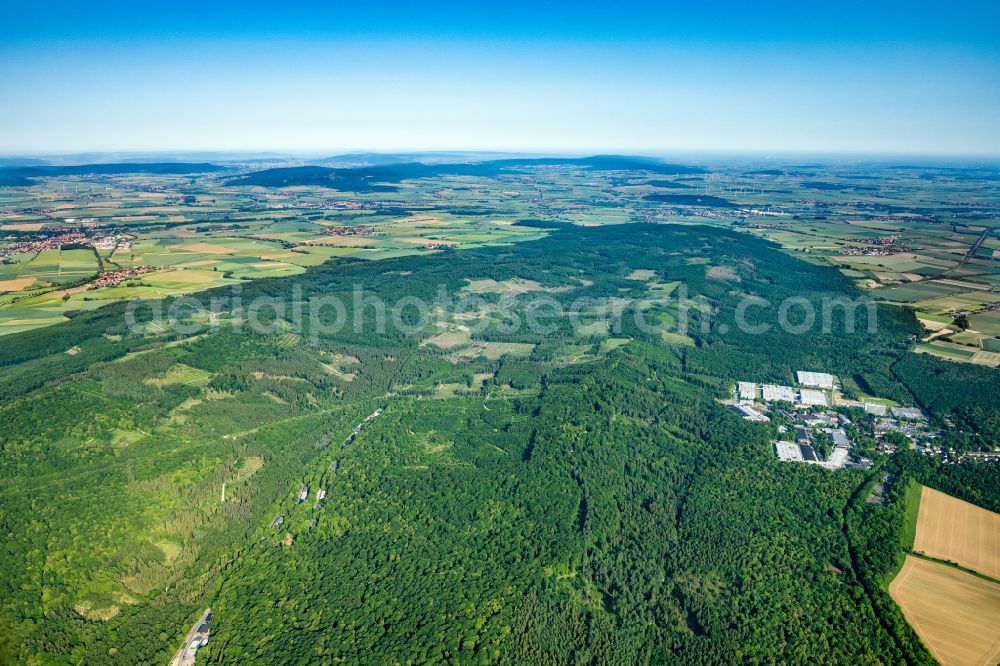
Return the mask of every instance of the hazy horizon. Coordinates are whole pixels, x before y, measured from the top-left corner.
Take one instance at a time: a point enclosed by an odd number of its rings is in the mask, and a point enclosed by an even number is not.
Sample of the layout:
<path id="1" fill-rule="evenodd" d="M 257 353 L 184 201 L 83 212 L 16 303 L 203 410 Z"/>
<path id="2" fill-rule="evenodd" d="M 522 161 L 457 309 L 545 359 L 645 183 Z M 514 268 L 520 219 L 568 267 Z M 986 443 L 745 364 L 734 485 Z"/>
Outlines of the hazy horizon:
<path id="1" fill-rule="evenodd" d="M 71 160 L 75 158 L 106 160 L 117 157 L 130 161 L 172 157 L 224 161 L 228 159 L 264 160 L 269 159 L 315 162 L 332 158 L 364 155 L 437 156 L 488 156 L 482 159 L 513 157 L 583 157 L 603 155 L 631 156 L 662 160 L 721 161 L 743 160 L 760 161 L 813 160 L 828 162 L 875 162 L 905 159 L 914 161 L 959 162 L 987 162 L 1000 161 L 1000 153 L 965 153 L 945 152 L 933 153 L 913 151 L 884 152 L 817 150 L 755 150 L 693 149 L 681 150 L 659 149 L 634 149 L 546 150 L 542 148 L 526 148 L 522 150 L 495 148 L 402 148 L 378 150 L 365 148 L 338 148 L 301 150 L 272 148 L 215 149 L 208 148 L 193 148 L 133 150 L 25 151 L 0 151 L 0 158 L 8 159 Z"/>

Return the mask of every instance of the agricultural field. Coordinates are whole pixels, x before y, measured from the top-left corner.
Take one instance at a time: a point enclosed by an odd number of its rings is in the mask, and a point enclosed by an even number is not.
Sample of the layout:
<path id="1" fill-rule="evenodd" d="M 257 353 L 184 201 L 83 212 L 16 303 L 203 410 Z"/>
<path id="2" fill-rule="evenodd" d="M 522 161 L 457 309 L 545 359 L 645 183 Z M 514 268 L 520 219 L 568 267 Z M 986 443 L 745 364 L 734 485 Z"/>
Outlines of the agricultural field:
<path id="1" fill-rule="evenodd" d="M 944 665 L 993 665 L 1000 659 L 1000 627 L 995 620 L 1000 612 L 1000 515 L 932 488 L 912 484 L 906 497 L 907 527 L 903 536 L 904 546 L 912 545 L 901 569 L 888 587 L 888 592 L 900 607 L 905 617 L 938 661 Z"/>
<path id="2" fill-rule="evenodd" d="M 926 329 L 912 350 L 951 361 L 994 367 L 1000 365 L 1000 190 L 993 168 L 979 164 L 934 166 L 831 162 L 809 164 L 706 161 L 697 165 L 668 165 L 638 158 L 595 158 L 432 165 L 414 163 L 352 170 L 349 157 L 334 169 L 322 167 L 263 168 L 252 164 L 150 173 L 74 173 L 34 179 L 35 185 L 0 188 L 0 242 L 23 243 L 77 232 L 96 249 L 61 249 L 56 240 L 36 252 L 7 253 L 0 265 L 0 335 L 65 321 L 65 315 L 120 300 L 169 297 L 257 279 L 295 276 L 327 261 L 376 260 L 537 240 L 554 224 L 589 226 L 638 222 L 717 225 L 766 237 L 804 261 L 834 266 L 877 300 L 913 310 Z M 510 278 L 500 292 L 488 284 L 469 285 L 470 292 L 508 296 L 534 288 Z M 162 270 L 96 287 L 100 274 L 154 269 Z M 378 187 L 357 178 L 360 174 L 377 173 Z M 729 267 L 708 268 L 711 279 L 720 279 Z M 644 266 L 631 279 L 647 280 Z"/>
<path id="3" fill-rule="evenodd" d="M 127 173 L 115 168 L 95 175 L 68 174 L 36 179 L 34 185 L 0 189 L 0 241 L 21 242 L 75 232 L 98 242 L 91 258 L 85 248 L 8 254 L 0 266 L 0 334 L 63 321 L 65 314 L 119 300 L 179 295 L 243 281 L 296 275 L 329 260 L 378 259 L 537 240 L 551 223 L 586 226 L 640 222 L 675 224 L 703 223 L 740 229 L 778 242 L 788 252 L 807 261 L 834 266 L 877 299 L 912 309 L 928 330 L 914 350 L 948 360 L 994 367 L 1000 363 L 1000 250 L 1000 187 L 991 166 L 974 164 L 938 166 L 829 162 L 809 165 L 710 161 L 697 165 L 668 165 L 638 158 L 597 158 L 434 165 L 413 163 L 351 170 L 349 157 L 335 168 L 305 167 L 266 169 L 249 164 L 174 173 Z M 112 287 L 91 288 L 99 273 L 134 270 L 141 266 L 172 271 L 171 275 L 124 281 Z M 507 295 L 533 288 L 507 279 Z M 489 285 L 469 285 L 470 292 L 495 293 Z M 377 174 L 378 187 L 358 179 L 361 174 Z M 632 279 L 643 280 L 649 268 L 641 268 Z M 538 219 L 538 228 L 514 223 Z M 720 277 L 727 267 L 717 267 L 709 276 Z"/>
<path id="4" fill-rule="evenodd" d="M 1000 583 L 984 580 L 962 571 L 910 555 L 906 559 L 902 569 L 890 585 L 889 592 L 935 658 L 944 666 L 992 666 L 1000 660 L 1000 624 L 996 620 L 1000 615 Z"/>
<path id="5" fill-rule="evenodd" d="M 921 493 L 917 525 L 913 551 L 936 559 L 954 563 L 1000 581 L 1000 515 L 925 486 Z"/>
<path id="6" fill-rule="evenodd" d="M 543 230 L 511 225 L 518 219 L 514 210 L 486 216 L 480 206 L 491 198 L 491 191 L 468 193 L 449 180 L 438 185 L 451 194 L 447 205 L 428 203 L 426 188 L 403 190 L 391 200 L 322 188 L 296 187 L 278 191 L 257 187 L 227 187 L 227 177 L 215 171 L 181 177 L 168 174 L 136 173 L 58 176 L 41 179 L 27 187 L 0 187 L 0 336 L 67 320 L 65 314 L 131 299 L 159 299 L 257 279 L 292 276 L 330 260 L 381 259 L 534 240 L 546 235 Z M 510 193 L 504 200 L 514 202 L 517 197 Z"/>
<path id="7" fill-rule="evenodd" d="M 919 351 L 956 361 L 996 367 L 998 358 L 977 351 L 995 352 L 999 333 L 990 323 L 992 314 L 1000 309 L 1000 234 L 1000 193 L 992 166 L 954 167 L 864 165 L 860 164 L 814 165 L 807 167 L 786 166 L 763 173 L 726 168 L 702 179 L 704 195 L 725 196 L 759 212 L 755 215 L 714 214 L 714 224 L 732 224 L 780 243 L 789 252 L 808 261 L 837 267 L 876 299 L 910 308 L 935 336 L 965 349 L 959 351 L 938 345 L 920 346 Z"/>

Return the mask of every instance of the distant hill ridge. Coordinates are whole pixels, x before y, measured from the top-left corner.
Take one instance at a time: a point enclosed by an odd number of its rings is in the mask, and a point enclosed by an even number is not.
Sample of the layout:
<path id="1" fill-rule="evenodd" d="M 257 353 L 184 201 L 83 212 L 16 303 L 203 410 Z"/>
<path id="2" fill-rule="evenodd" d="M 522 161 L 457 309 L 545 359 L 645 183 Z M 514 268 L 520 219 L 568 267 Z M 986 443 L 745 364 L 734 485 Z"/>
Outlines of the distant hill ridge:
<path id="1" fill-rule="evenodd" d="M 666 175 L 705 173 L 704 169 L 695 166 L 664 163 L 650 158 L 608 155 L 578 158 L 516 158 L 464 163 L 428 164 L 420 162 L 409 162 L 349 168 L 337 168 L 317 166 L 286 167 L 263 170 L 230 180 L 228 186 L 253 185 L 268 187 L 283 187 L 305 185 L 329 187 L 345 191 L 365 192 L 396 191 L 395 185 L 406 179 L 433 177 L 442 175 L 495 176 L 507 170 L 540 166 L 576 166 L 597 170 L 612 170 L 643 171 Z"/>

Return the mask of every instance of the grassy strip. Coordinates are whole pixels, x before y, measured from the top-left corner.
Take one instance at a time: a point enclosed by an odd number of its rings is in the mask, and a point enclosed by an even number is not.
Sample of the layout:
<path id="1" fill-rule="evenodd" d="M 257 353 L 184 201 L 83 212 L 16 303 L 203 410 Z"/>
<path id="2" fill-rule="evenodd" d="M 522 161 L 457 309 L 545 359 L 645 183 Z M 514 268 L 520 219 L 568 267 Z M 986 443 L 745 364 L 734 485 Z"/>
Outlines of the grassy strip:
<path id="1" fill-rule="evenodd" d="M 880 577 L 881 586 L 886 592 L 891 583 L 899 573 L 905 563 L 906 556 L 911 553 L 915 541 L 917 520 L 919 513 L 920 500 L 923 486 L 911 479 L 904 481 L 907 485 L 902 497 L 904 508 L 903 523 L 900 534 L 900 546 L 896 555 L 896 560 L 893 568 Z"/>
<path id="2" fill-rule="evenodd" d="M 907 481 L 907 487 L 904 495 L 905 509 L 903 530 L 901 535 L 903 549 L 907 551 L 911 551 L 915 542 L 916 531 L 921 495 L 923 486 L 911 479 Z"/>

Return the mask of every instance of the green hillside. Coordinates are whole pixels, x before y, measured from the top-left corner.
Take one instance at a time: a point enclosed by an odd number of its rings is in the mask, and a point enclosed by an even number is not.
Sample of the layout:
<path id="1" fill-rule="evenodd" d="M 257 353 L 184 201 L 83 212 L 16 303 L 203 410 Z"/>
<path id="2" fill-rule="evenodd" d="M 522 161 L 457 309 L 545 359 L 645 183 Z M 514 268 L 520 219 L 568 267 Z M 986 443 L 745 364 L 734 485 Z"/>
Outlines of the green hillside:
<path id="1" fill-rule="evenodd" d="M 887 308 L 877 334 L 749 335 L 721 326 L 739 293 L 850 295 L 854 287 L 830 270 L 802 263 L 751 237 L 707 228 L 631 225 L 590 229 L 563 227 L 545 239 L 520 245 L 372 262 L 344 260 L 309 269 L 300 299 L 350 293 L 356 284 L 391 303 L 400 298 L 479 292 L 483 326 L 465 335 L 466 314 L 413 328 L 405 317 L 378 332 L 373 307 L 364 311 L 365 326 L 320 331 L 321 318 L 296 331 L 288 321 L 263 334 L 222 327 L 186 331 L 123 326 L 120 306 L 80 314 L 66 324 L 4 338 L 0 412 L 3 636 L 6 659 L 106 663 L 166 661 L 204 606 L 215 611 L 209 661 L 265 662 L 642 663 L 651 661 L 722 662 L 751 660 L 928 661 L 909 629 L 865 577 L 879 573 L 856 563 L 844 520 L 866 473 L 781 465 L 771 455 L 772 424 L 749 424 L 718 404 L 734 376 L 789 377 L 795 368 L 820 364 L 846 376 L 862 373 L 903 395 L 889 368 L 904 349 L 911 321 Z M 637 326 L 632 316 L 598 327 L 600 297 L 610 296 L 660 323 L 676 319 L 679 305 L 661 297 L 665 284 L 682 284 L 711 307 L 693 312 L 688 336 Z M 509 326 L 541 293 L 585 321 L 585 334 L 555 316 L 545 333 Z M 266 279 L 243 287 L 241 298 L 290 295 L 291 279 Z M 711 266 L 728 266 L 740 282 L 706 278 Z M 382 413 L 352 438 L 351 430 L 378 408 Z M 295 502 L 302 483 L 310 488 L 307 502 Z"/>

